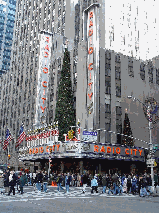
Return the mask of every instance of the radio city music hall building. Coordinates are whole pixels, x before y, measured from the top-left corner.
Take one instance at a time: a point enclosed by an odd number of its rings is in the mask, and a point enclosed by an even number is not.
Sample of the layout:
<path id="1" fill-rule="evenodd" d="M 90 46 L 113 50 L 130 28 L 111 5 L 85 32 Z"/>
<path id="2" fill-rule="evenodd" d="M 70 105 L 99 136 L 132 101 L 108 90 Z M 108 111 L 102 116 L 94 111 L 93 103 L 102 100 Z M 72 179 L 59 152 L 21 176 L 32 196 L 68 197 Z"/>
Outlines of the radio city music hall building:
<path id="1" fill-rule="evenodd" d="M 8 88 L 11 83 L 11 91 L 16 90 L 14 94 L 16 98 L 14 105 L 8 105 L 16 122 L 13 122 L 13 117 L 7 121 L 16 139 L 16 131 L 23 121 L 26 130 L 32 130 L 46 126 L 44 130 L 39 133 L 28 134 L 25 141 L 20 145 L 18 157 L 22 161 L 28 164 L 32 169 L 36 166 L 47 169 L 48 165 L 49 155 L 52 160 L 52 171 L 62 171 L 81 172 L 84 170 L 89 170 L 93 172 L 103 172 L 116 171 L 129 172 L 132 167 L 137 168 L 139 171 L 145 168 L 145 148 L 148 148 L 149 134 L 147 128 L 148 122 L 143 113 L 143 107 L 138 103 L 134 103 L 126 97 L 132 94 L 138 98 L 143 102 L 148 97 L 153 96 L 158 102 L 158 78 L 159 68 L 158 66 L 159 58 L 156 58 L 150 62 L 144 62 L 104 48 L 105 44 L 105 32 L 104 21 L 105 13 L 103 9 L 104 1 L 92 2 L 88 7 L 84 4 L 73 7 L 69 6 L 67 2 L 56 1 L 55 6 L 50 2 L 44 5 L 44 2 L 31 1 L 31 6 L 38 5 L 37 6 L 42 9 L 38 12 L 41 22 L 37 24 L 35 12 L 31 7 L 32 15 L 32 24 L 28 36 L 23 39 L 24 31 L 19 32 L 15 31 L 15 51 L 18 51 L 19 59 L 19 66 L 15 67 L 16 56 L 13 51 L 13 57 L 12 76 L 4 76 L 2 83 L 8 82 Z M 75 99 L 76 119 L 80 121 L 81 135 L 80 139 L 76 141 L 58 141 L 58 129 L 48 128 L 54 119 L 56 104 L 56 96 L 62 63 L 65 40 L 69 41 L 68 48 L 70 52 L 71 60 L 71 74 Z M 127 109 L 134 138 L 138 138 L 135 141 L 135 147 L 126 147 L 121 145 L 122 137 L 116 134 L 118 133 L 122 134 L 125 109 Z M 17 33 L 22 33 L 22 44 L 26 42 L 27 37 L 31 39 L 27 50 L 28 54 L 24 58 L 19 55 L 25 50 L 16 48 L 16 41 L 21 44 Z M 82 141 L 82 135 L 84 129 L 98 133 L 97 141 Z M 152 138 L 154 143 L 158 143 L 158 125 L 152 131 Z M 49 154 L 49 141 L 54 141 L 51 147 L 53 151 Z M 74 28 L 74 35 L 69 31 L 65 30 L 71 26 Z M 50 18 L 50 23 L 45 21 L 45 12 Z M 62 14 L 66 16 L 65 24 L 62 24 Z M 56 33 L 53 33 L 53 20 L 57 18 L 56 14 L 58 14 L 58 19 L 54 21 L 54 29 Z M 35 41 L 30 38 L 31 33 L 36 36 Z M 15 152 L 13 144 L 10 144 L 12 152 Z M 53 6 L 55 13 L 49 14 Z M 4 136 L 4 130 L 1 130 L 1 136 Z M 38 30 L 39 33 L 34 32 L 33 28 Z M 23 72 L 19 74 L 19 70 L 23 68 Z M 46 13 L 42 8 L 48 8 Z M 1 117 L 2 123 L 4 123 L 2 114 Z M 74 14 L 71 12 L 74 7 Z M 74 17 L 69 17 L 71 13 Z M 36 83 L 32 87 L 32 82 Z M 19 164 L 16 159 L 15 164 Z M 60 32 L 63 27 L 64 31 Z M 22 94 L 20 99 L 21 88 Z M 15 118 L 14 111 L 17 115 Z M 111 129 L 114 133 L 109 132 Z M 16 20 L 20 20 L 18 16 Z"/>

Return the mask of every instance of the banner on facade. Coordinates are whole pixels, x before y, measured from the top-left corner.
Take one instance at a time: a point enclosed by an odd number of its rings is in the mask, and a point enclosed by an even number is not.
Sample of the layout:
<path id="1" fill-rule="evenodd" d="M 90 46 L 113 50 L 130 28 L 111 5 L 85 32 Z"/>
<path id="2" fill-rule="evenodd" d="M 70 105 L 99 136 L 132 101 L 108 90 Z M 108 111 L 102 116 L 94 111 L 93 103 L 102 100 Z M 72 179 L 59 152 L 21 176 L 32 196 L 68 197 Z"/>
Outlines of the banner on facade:
<path id="1" fill-rule="evenodd" d="M 138 148 L 133 148 L 121 146 L 103 145 L 95 144 L 91 143 L 77 142 L 72 141 L 74 142 L 68 142 L 64 143 L 60 142 L 55 143 L 51 146 L 46 145 L 33 147 L 28 148 L 24 150 L 20 150 L 19 154 L 19 158 L 31 160 L 32 158 L 36 159 L 41 158 L 47 158 L 47 160 L 50 154 L 51 158 L 58 157 L 62 158 L 68 156 L 77 157 L 98 158 L 116 159 L 121 160 L 144 161 L 144 149 Z"/>

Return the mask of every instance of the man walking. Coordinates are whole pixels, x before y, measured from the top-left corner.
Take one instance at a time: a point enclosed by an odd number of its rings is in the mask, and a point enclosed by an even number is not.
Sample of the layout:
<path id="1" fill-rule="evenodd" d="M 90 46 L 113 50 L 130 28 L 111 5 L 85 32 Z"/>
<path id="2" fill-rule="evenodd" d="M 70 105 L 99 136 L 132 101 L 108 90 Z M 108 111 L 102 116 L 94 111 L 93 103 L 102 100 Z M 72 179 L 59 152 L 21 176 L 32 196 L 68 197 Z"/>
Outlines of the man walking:
<path id="1" fill-rule="evenodd" d="M 9 191 L 9 176 L 10 174 L 8 169 L 6 173 L 5 171 L 3 176 L 4 180 L 4 183 L 5 193 L 7 193 L 8 195 Z"/>
<path id="2" fill-rule="evenodd" d="M 69 187 L 71 180 L 70 174 L 68 173 L 65 179 L 66 188 L 66 192 L 69 193 Z"/>
<path id="3" fill-rule="evenodd" d="M 43 191 L 46 192 L 47 192 L 47 188 L 48 178 L 47 171 L 45 171 L 43 178 Z"/>
<path id="4" fill-rule="evenodd" d="M 36 176 L 36 183 L 37 189 L 40 193 L 41 191 L 41 186 L 43 178 L 43 173 L 42 175 L 41 171 L 39 171 Z"/>
<path id="5" fill-rule="evenodd" d="M 94 177 L 91 181 L 91 188 L 92 188 L 91 192 L 93 195 L 93 190 L 97 191 L 95 192 L 98 193 L 98 192 L 97 188 L 98 190 L 98 183 L 95 175 Z"/>
<path id="6" fill-rule="evenodd" d="M 106 191 L 107 179 L 106 181 L 107 176 L 104 174 L 102 178 L 102 183 L 103 189 L 102 193 L 105 193 Z"/>
<path id="7" fill-rule="evenodd" d="M 26 177 L 25 172 L 22 172 L 22 174 L 20 178 L 20 190 L 22 195 L 24 193 L 23 190 L 24 185 L 27 183 L 27 175 Z"/>
<path id="8" fill-rule="evenodd" d="M 15 195 L 15 190 L 14 186 L 16 186 L 16 181 L 17 179 L 15 174 L 14 171 L 11 171 L 9 178 L 10 191 L 9 191 L 8 195 L 10 195 L 10 194 L 13 190 L 13 195 Z"/>
<path id="9" fill-rule="evenodd" d="M 86 174 L 84 174 L 83 177 L 83 187 L 82 192 L 85 193 L 86 192 L 86 188 L 88 180 L 88 178 Z"/>
<path id="10" fill-rule="evenodd" d="M 60 191 L 60 187 L 63 191 L 64 190 L 62 186 L 61 185 L 62 182 L 62 178 L 61 174 L 58 174 L 58 177 L 56 182 L 57 182 L 58 189 L 57 187 L 58 193 Z"/>

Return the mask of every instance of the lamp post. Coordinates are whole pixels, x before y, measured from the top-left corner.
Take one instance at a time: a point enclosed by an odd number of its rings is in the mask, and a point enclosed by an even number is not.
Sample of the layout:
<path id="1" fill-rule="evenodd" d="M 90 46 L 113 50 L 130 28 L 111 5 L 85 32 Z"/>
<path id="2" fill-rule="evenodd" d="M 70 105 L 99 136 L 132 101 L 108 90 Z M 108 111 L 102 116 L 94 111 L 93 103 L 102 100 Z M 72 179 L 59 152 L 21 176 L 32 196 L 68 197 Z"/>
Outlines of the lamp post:
<path id="1" fill-rule="evenodd" d="M 149 141 L 149 146 L 151 147 L 149 147 L 151 154 L 151 174 L 152 184 L 152 188 L 154 188 L 154 180 L 153 171 L 154 163 L 152 157 L 153 144 L 152 143 L 152 137 L 151 133 L 152 135 L 151 128 L 152 130 L 151 126 L 152 120 L 150 110 L 151 110 L 149 104 L 148 106 L 146 105 L 138 99 L 133 96 L 127 96 L 127 98 L 132 99 L 134 100 L 132 101 L 136 101 L 136 100 L 138 101 L 142 104 L 147 108 L 147 114 L 149 118 L 148 121 L 149 119 L 149 125 L 148 123 L 149 131 L 149 136 L 150 134 Z"/>

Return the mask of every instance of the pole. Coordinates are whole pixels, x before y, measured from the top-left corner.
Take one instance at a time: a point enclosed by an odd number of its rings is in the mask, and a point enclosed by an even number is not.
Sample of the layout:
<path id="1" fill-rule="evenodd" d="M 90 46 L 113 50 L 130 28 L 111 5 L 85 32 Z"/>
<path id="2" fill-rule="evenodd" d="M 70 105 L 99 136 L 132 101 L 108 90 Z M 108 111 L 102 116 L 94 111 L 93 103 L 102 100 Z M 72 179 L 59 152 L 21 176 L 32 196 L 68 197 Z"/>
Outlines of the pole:
<path id="1" fill-rule="evenodd" d="M 49 158 L 49 163 L 48 174 L 48 178 L 50 178 L 49 173 L 50 175 L 50 156 Z"/>
<path id="2" fill-rule="evenodd" d="M 152 148 L 153 150 L 152 141 L 152 137 L 151 133 L 152 135 L 151 128 L 151 122 L 149 119 L 149 125 L 150 139 L 150 146 L 151 158 L 152 161 Z M 151 172 L 152 186 L 153 190 L 154 188 L 154 176 L 153 169 L 154 165 L 151 161 Z"/>

